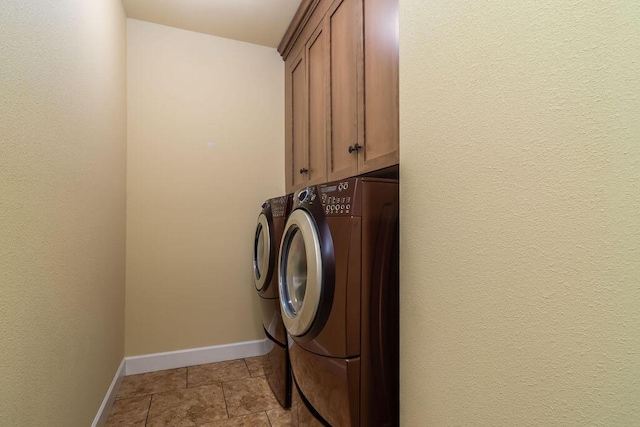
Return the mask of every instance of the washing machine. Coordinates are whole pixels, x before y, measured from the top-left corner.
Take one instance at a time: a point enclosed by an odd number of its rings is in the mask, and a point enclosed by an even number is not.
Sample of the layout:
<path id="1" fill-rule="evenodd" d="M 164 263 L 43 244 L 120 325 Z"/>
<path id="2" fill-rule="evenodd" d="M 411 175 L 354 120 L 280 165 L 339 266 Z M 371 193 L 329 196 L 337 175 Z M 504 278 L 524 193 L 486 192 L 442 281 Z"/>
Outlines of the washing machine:
<path id="1" fill-rule="evenodd" d="M 279 250 L 279 246 L 291 205 L 292 195 L 266 200 L 258 217 L 255 234 L 253 257 L 253 266 L 255 286 L 259 299 L 263 326 L 268 342 L 269 350 L 264 360 L 264 369 L 266 377 L 279 403 L 286 408 L 290 407 L 291 401 L 291 378 L 289 357 L 286 334 L 280 311 L 277 266 L 277 258 Z"/>
<path id="2" fill-rule="evenodd" d="M 398 180 L 357 177 L 337 182 L 305 188 L 294 195 L 292 210 L 287 221 L 280 246 L 279 271 L 280 306 L 284 325 L 290 338 L 289 351 L 294 384 L 306 409 L 305 416 L 313 415 L 318 423 L 335 427 L 352 426 L 394 426 L 399 424 L 399 306 L 398 233 L 399 191 Z"/>

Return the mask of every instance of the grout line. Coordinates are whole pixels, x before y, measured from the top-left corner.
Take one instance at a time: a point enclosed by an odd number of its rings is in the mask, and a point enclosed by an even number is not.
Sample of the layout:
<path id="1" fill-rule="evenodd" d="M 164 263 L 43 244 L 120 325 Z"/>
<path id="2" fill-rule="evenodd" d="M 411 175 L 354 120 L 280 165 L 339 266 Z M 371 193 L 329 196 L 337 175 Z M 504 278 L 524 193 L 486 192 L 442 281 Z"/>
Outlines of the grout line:
<path id="1" fill-rule="evenodd" d="M 249 376 L 252 377 L 252 375 L 245 358 L 242 359 L 244 363 L 248 373 L 249 373 Z"/>
<path id="2" fill-rule="evenodd" d="M 215 385 L 221 385 L 222 383 L 218 381 L 219 382 L 215 382 L 202 384 L 189 388 L 189 390 L 193 390 L 198 388 L 209 387 Z"/>
<path id="3" fill-rule="evenodd" d="M 227 419 L 231 418 L 229 416 L 228 406 L 224 389 L 223 383 L 220 383 L 220 385 L 222 389 L 224 402 L 225 402 L 225 408 L 227 415 Z"/>
<path id="4" fill-rule="evenodd" d="M 149 406 L 147 412 L 147 414 L 145 420 L 145 427 L 147 425 L 150 412 L 151 405 L 153 397 L 153 394 L 151 394 L 151 397 L 149 402 Z"/>
<path id="5" fill-rule="evenodd" d="M 219 380 L 213 380 L 213 382 L 209 382 L 197 385 L 189 388 L 191 390 L 198 388 L 216 385 L 220 385 L 225 384 L 230 382 L 245 381 L 251 380 L 257 378 L 266 378 L 266 376 L 261 376 L 257 377 L 249 377 L 232 379 L 224 380 L 225 381 Z M 178 391 L 176 390 L 168 390 L 171 391 Z M 157 392 L 153 394 L 158 394 Z"/>

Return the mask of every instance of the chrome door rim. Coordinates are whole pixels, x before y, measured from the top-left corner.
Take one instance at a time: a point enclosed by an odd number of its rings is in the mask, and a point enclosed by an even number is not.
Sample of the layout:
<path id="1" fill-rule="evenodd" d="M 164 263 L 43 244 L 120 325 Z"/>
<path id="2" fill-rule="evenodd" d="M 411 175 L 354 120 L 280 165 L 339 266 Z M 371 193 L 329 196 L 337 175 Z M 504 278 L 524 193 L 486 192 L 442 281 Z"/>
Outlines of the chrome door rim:
<path id="1" fill-rule="evenodd" d="M 256 230 L 256 235 L 254 238 L 254 246 L 253 263 L 255 287 L 260 292 L 265 286 L 269 268 L 269 262 L 272 254 L 270 253 L 271 247 L 271 232 L 268 221 L 264 213 L 260 213 L 257 221 Z M 265 241 L 265 246 L 267 250 L 265 254 L 266 264 L 266 268 L 264 272 L 259 270 L 257 255 L 257 249 L 258 238 L 257 231 L 261 228 Z"/>
<path id="2" fill-rule="evenodd" d="M 297 209 L 292 212 L 287 221 L 281 242 L 278 260 L 278 275 L 280 302 L 283 321 L 288 332 L 294 336 L 300 336 L 306 333 L 311 327 L 319 308 L 319 304 L 322 291 L 322 259 L 319 236 L 314 221 L 304 209 Z M 305 296 L 301 307 L 297 314 L 292 314 L 286 309 L 288 302 L 284 300 L 287 293 L 284 289 L 286 285 L 286 265 L 290 240 L 296 231 L 300 232 L 304 241 L 307 264 L 307 280 Z"/>

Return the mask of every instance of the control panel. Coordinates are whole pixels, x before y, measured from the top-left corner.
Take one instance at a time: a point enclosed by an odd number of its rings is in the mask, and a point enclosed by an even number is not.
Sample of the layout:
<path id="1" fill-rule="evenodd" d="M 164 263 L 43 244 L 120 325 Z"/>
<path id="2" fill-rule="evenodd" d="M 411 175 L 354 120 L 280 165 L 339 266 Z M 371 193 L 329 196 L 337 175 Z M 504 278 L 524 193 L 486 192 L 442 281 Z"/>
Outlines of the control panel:
<path id="1" fill-rule="evenodd" d="M 354 211 L 354 201 L 358 179 L 352 178 L 344 181 L 316 186 L 307 187 L 294 194 L 293 209 L 303 204 L 314 205 L 319 202 L 325 215 L 330 216 L 343 216 L 360 215 Z"/>
<path id="2" fill-rule="evenodd" d="M 352 203 L 354 195 L 356 183 L 356 179 L 352 179 L 336 183 L 321 186 L 320 188 L 322 205 L 326 215 L 352 215 Z"/>
<path id="3" fill-rule="evenodd" d="M 287 208 L 287 199 L 286 195 L 278 198 L 272 199 L 270 200 L 272 216 L 275 218 L 281 217 L 285 217 Z"/>

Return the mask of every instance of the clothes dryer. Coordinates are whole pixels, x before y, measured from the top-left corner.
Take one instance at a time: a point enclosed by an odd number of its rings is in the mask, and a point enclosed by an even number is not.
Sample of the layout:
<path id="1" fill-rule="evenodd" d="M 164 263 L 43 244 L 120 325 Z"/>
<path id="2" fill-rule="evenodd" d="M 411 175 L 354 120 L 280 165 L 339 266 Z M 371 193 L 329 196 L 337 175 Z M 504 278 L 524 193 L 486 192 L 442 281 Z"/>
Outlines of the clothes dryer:
<path id="1" fill-rule="evenodd" d="M 253 267 L 255 287 L 259 297 L 263 327 L 267 338 L 270 349 L 264 360 L 264 368 L 266 377 L 279 403 L 286 408 L 291 406 L 291 379 L 289 357 L 287 346 L 286 335 L 279 306 L 279 296 L 277 266 L 277 258 L 279 250 L 279 246 L 286 221 L 291 205 L 292 195 L 266 200 L 258 217 L 255 234 L 253 256 Z"/>
<path id="2" fill-rule="evenodd" d="M 352 426 L 394 426 L 398 424 L 399 409 L 398 318 L 398 235 L 399 193 L 397 180 L 357 177 L 333 183 L 306 188 L 294 195 L 293 207 L 286 224 L 280 247 L 279 264 L 280 303 L 283 321 L 291 340 L 289 350 L 294 381 L 300 392 L 301 400 L 320 421 L 335 427 Z"/>

